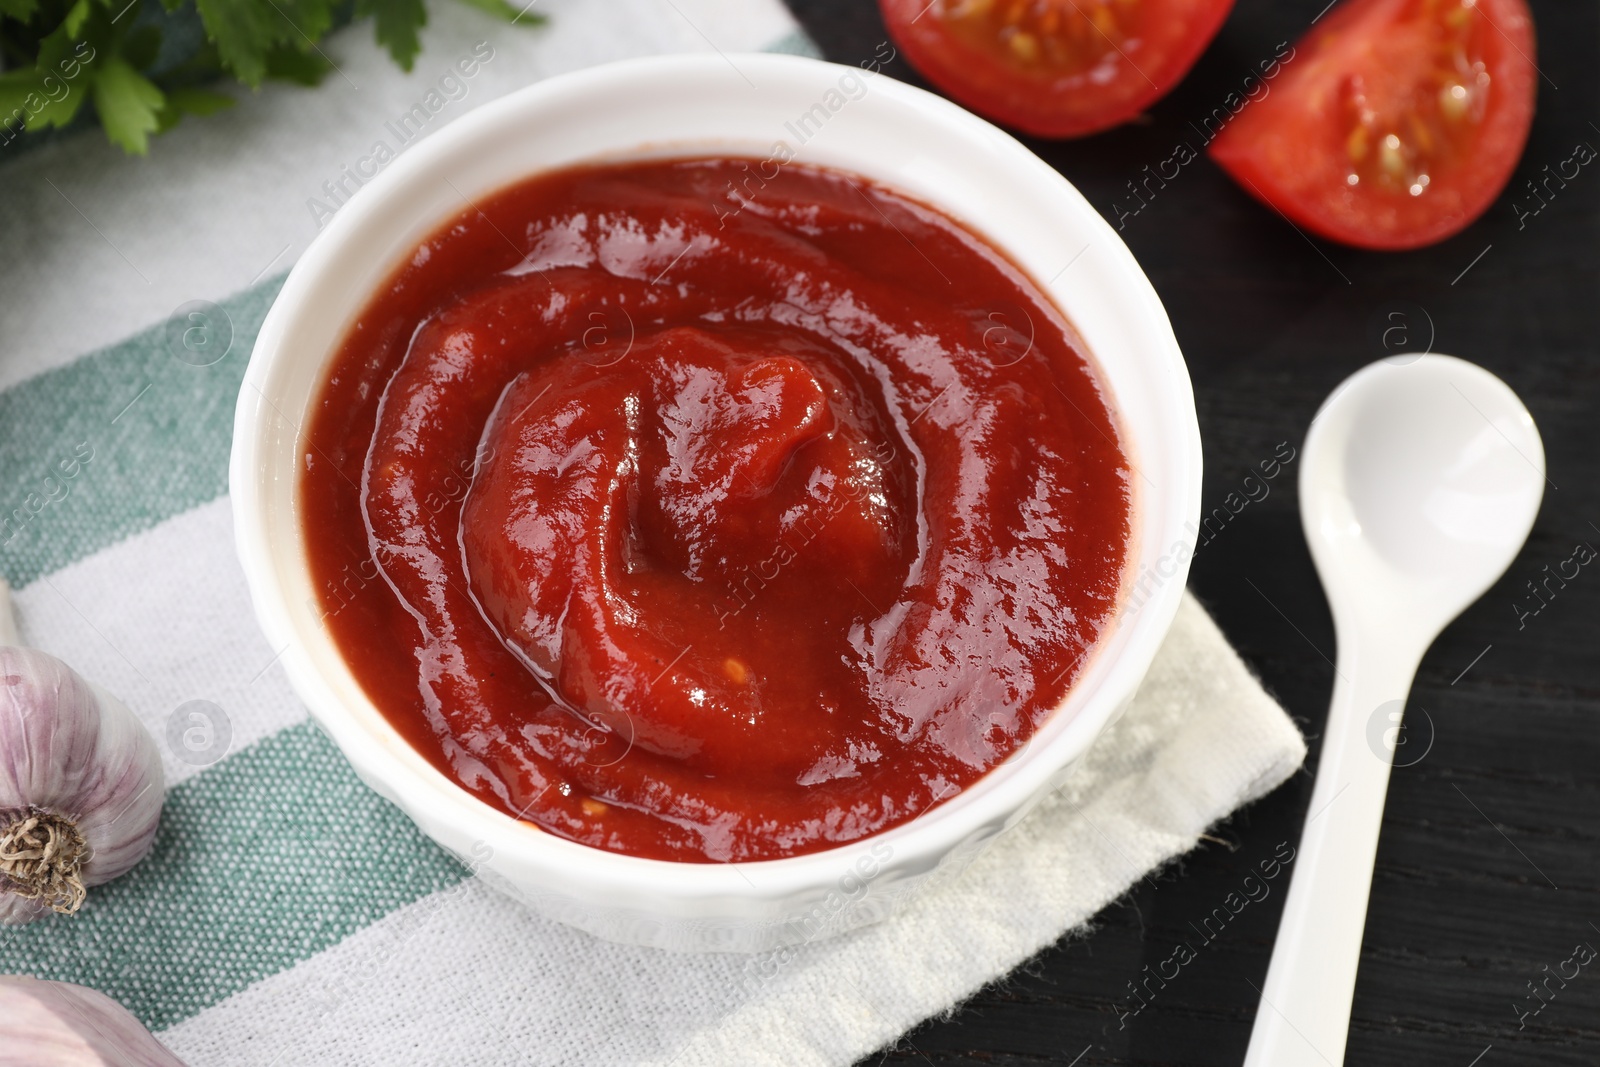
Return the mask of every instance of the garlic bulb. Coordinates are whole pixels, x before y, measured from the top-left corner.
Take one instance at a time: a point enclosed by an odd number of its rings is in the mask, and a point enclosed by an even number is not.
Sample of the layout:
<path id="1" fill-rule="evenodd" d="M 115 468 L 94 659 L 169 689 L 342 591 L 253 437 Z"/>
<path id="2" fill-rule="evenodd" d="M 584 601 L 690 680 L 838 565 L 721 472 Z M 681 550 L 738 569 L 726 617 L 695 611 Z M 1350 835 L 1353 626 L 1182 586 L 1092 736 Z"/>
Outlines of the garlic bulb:
<path id="1" fill-rule="evenodd" d="M 17 924 L 31 921 L 51 910 L 69 915 L 82 905 L 87 888 L 124 874 L 147 854 L 153 842 L 165 794 L 160 755 L 150 734 L 126 707 L 47 653 L 13 646 L 0 648 L 0 923 Z M 8 588 L 0 580 L 0 636 L 14 640 Z"/>
<path id="2" fill-rule="evenodd" d="M 4 1020 L 4 1040 L 0 1042 L 0 1067 L 184 1067 L 181 1061 L 154 1038 L 131 1013 L 106 995 L 81 986 L 18 976 L 0 976 L 0 1020 Z"/>

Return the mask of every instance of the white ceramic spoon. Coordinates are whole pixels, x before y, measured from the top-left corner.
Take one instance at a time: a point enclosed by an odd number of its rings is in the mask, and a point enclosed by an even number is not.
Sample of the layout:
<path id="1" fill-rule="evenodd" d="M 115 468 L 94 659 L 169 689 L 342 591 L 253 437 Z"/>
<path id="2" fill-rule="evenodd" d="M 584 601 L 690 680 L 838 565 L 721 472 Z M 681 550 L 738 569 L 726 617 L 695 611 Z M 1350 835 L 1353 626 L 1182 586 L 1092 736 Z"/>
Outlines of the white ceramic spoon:
<path id="1" fill-rule="evenodd" d="M 1337 642 L 1336 680 L 1317 775 L 1279 931 L 1245 1062 L 1246 1067 L 1341 1067 L 1344 1054 L 1374 862 L 1401 711 L 1421 658 L 1443 627 L 1483 594 L 1512 562 L 1532 527 L 1545 483 L 1544 453 L 1534 421 L 1510 388 L 1486 370 L 1452 356 L 1407 354 L 1375 363 L 1352 375 L 1323 403 L 1306 437 L 1299 480 L 1302 524 L 1334 617 Z"/>

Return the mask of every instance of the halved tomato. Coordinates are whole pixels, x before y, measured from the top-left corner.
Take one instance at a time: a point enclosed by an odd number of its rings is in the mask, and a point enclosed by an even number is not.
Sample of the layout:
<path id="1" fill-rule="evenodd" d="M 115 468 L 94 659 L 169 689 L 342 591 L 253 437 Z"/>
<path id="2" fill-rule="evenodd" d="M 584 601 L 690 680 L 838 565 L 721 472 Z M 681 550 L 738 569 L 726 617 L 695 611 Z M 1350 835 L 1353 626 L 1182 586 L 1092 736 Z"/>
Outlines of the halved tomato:
<path id="1" fill-rule="evenodd" d="M 1209 146 L 1209 155 L 1247 190 L 1299 225 L 1336 241 L 1373 249 L 1406 249 L 1434 243 L 1460 231 L 1482 214 L 1506 185 L 1522 153 L 1533 115 L 1538 76 L 1532 20 L 1524 0 L 1346 0 L 1301 40 L 1267 95 L 1246 106 Z"/>
<path id="2" fill-rule="evenodd" d="M 999 122 L 1039 136 L 1065 138 L 1097 132 L 1133 118 L 1176 86 L 1218 31 L 1234 0 L 879 0 L 891 36 L 923 75 L 958 101 Z"/>

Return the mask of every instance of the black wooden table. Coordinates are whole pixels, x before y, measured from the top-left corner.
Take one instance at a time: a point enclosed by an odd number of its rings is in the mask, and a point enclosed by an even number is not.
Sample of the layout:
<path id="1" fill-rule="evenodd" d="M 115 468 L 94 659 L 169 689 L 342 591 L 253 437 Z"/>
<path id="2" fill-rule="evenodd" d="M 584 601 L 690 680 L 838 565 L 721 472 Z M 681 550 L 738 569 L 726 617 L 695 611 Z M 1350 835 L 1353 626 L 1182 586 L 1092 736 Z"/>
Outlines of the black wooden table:
<path id="1" fill-rule="evenodd" d="M 1534 216 L 1526 181 L 1567 161 L 1580 141 L 1600 149 L 1600 5 L 1580 0 L 1533 0 L 1542 76 L 1534 131 L 1512 185 L 1483 220 L 1444 244 L 1411 253 L 1371 254 L 1308 240 L 1240 192 L 1204 158 L 1193 162 L 1124 224 L 1122 234 L 1165 302 L 1194 381 L 1205 447 L 1205 508 L 1214 507 L 1285 440 L 1297 450 L 1318 404 L 1343 377 L 1385 353 L 1379 323 L 1393 310 L 1422 309 L 1434 325 L 1433 348 L 1484 364 L 1514 387 L 1540 424 L 1551 482 L 1531 541 L 1505 577 L 1441 637 L 1424 661 L 1409 706 L 1426 709 L 1435 729 L 1411 725 L 1404 751 L 1427 756 L 1393 775 L 1369 912 L 1347 1059 L 1350 1065 L 1593 1065 L 1600 1061 L 1600 959 L 1564 984 L 1553 978 L 1580 945 L 1600 944 L 1600 565 L 1588 566 L 1541 603 L 1526 588 L 1600 536 L 1600 164 L 1587 167 Z M 868 1063 L 1236 1065 L 1242 1062 L 1283 899 L 1281 890 L 1248 909 L 1134 1017 L 1127 984 L 1162 959 L 1281 841 L 1298 842 L 1333 677 L 1333 624 L 1300 531 L 1293 464 L 1265 498 L 1250 503 L 1197 555 L 1190 584 L 1249 663 L 1312 739 L 1308 771 L 1213 832 L 1227 844 L 1208 844 L 1098 916 L 1090 936 L 1062 941 L 946 1019 L 926 1023 Z M 1078 142 L 1030 142 L 1114 223 L 1134 202 L 1127 187 L 1186 141 L 1198 148 L 1197 124 L 1318 14 L 1328 0 L 1241 0 L 1220 35 L 1185 82 L 1141 123 Z M 886 36 L 872 0 L 788 0 L 829 59 L 852 64 L 871 59 Z M 884 69 L 893 77 L 924 84 L 902 57 Z"/>

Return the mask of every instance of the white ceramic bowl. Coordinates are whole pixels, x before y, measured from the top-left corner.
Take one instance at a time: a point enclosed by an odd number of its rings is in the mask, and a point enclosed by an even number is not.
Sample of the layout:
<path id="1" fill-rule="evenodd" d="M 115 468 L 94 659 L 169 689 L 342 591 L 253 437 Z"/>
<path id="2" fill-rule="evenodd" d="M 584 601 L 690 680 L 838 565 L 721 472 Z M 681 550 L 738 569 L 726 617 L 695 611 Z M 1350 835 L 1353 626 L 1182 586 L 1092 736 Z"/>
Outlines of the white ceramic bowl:
<path id="1" fill-rule="evenodd" d="M 230 475 L 238 548 L 259 619 L 296 690 L 363 780 L 492 884 L 550 916 L 609 939 L 674 949 L 762 951 L 839 932 L 888 915 L 915 892 L 959 869 L 1059 784 L 1104 727 L 1128 705 L 1164 638 L 1184 588 L 1200 490 L 1201 448 L 1187 370 L 1159 299 L 1124 244 L 1072 186 L 1010 136 L 942 98 L 860 70 L 785 55 L 704 55 L 628 61 L 550 79 L 468 113 L 403 154 L 340 209 L 293 269 L 259 334 L 238 404 Z M 959 795 L 909 823 L 844 847 L 799 857 L 735 865 L 662 862 L 604 852 L 548 835 L 477 800 L 408 746 L 366 697 L 319 619 L 299 518 L 300 430 L 340 341 L 377 286 L 435 228 L 476 199 L 542 170 L 587 161 L 698 154 L 770 157 L 780 141 L 800 160 L 854 171 L 939 207 L 1003 249 L 1047 290 L 1078 329 L 1103 376 L 1135 467 L 1135 531 L 1124 609 L 1065 700 L 1025 749 Z"/>

